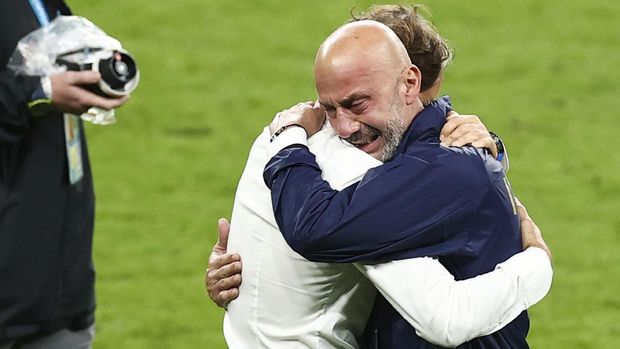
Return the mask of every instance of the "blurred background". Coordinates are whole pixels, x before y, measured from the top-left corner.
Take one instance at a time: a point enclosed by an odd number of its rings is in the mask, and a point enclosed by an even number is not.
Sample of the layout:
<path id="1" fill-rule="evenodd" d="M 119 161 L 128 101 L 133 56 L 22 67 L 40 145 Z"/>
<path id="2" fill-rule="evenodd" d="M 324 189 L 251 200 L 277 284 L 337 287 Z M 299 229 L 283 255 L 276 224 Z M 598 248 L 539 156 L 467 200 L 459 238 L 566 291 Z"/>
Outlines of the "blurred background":
<path id="1" fill-rule="evenodd" d="M 234 193 L 252 141 L 275 113 L 300 101 L 315 99 L 312 69 L 315 52 L 322 40 L 354 12 L 385 1 L 174 0 L 145 1 L 67 0 L 75 13 L 88 18 L 120 41 L 138 60 L 143 80 L 128 105 L 117 112 L 119 123 L 106 127 L 89 125 L 87 129 L 97 195 L 95 254 L 98 299 L 96 348 L 226 348 L 221 329 L 223 311 L 210 303 L 203 286 L 204 271 L 216 234 L 216 218 L 230 216 Z M 458 112 L 478 114 L 489 128 L 502 136 L 510 151 L 512 186 L 542 230 L 554 254 L 555 277 L 550 295 L 531 310 L 530 344 L 534 348 L 620 348 L 620 174 L 619 132 L 620 90 L 620 2 L 600 0 L 563 0 L 475 1 L 439 0 L 422 2 L 432 10 L 432 21 L 455 50 L 455 59 L 447 71 L 442 93 L 450 95 Z"/>

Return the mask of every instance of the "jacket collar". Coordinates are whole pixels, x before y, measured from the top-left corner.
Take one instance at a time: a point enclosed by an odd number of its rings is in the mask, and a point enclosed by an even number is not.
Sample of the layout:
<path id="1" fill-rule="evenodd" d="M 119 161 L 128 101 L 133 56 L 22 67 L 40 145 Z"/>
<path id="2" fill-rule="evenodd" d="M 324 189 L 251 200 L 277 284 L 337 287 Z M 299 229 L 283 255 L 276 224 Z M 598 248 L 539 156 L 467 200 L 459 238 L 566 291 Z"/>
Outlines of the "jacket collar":
<path id="1" fill-rule="evenodd" d="M 404 135 L 394 155 L 404 153 L 408 147 L 416 141 L 439 142 L 439 137 L 441 129 L 445 123 L 447 113 L 452 110 L 450 98 L 449 96 L 444 96 L 435 100 L 428 105 L 419 113 L 414 118 Z"/>

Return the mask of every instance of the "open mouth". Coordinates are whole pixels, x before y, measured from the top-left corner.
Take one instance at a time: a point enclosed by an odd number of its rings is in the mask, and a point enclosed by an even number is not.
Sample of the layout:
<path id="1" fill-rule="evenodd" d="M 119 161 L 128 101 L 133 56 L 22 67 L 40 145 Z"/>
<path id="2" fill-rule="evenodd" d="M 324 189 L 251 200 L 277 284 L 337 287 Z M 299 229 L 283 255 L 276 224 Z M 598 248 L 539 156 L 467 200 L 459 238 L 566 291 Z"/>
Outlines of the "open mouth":
<path id="1" fill-rule="evenodd" d="M 379 137 L 379 135 L 372 135 L 369 137 L 365 137 L 365 139 L 361 139 L 355 142 L 351 142 L 354 146 L 361 149 L 371 144 L 376 141 Z"/>
<path id="2" fill-rule="evenodd" d="M 364 152 L 371 154 L 376 152 L 380 150 L 383 144 L 382 139 L 382 135 L 381 131 L 373 127 L 366 126 L 361 129 L 353 134 L 345 140 Z"/>
<path id="3" fill-rule="evenodd" d="M 358 148 L 361 148 L 374 142 L 379 138 L 379 135 L 371 135 L 365 139 L 358 140 L 354 142 L 351 142 L 351 144 Z"/>
<path id="4" fill-rule="evenodd" d="M 383 146 L 383 141 L 381 135 L 373 135 L 363 139 L 350 144 L 354 144 L 353 145 L 364 152 L 372 155 L 376 153 L 380 152 Z"/>

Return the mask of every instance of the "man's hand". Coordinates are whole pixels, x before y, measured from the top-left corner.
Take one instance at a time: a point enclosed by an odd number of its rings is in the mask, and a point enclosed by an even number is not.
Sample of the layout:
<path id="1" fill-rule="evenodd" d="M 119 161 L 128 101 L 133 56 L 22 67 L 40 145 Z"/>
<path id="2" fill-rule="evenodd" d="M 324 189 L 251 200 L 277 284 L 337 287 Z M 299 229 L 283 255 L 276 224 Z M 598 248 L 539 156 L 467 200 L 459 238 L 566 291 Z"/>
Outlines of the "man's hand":
<path id="1" fill-rule="evenodd" d="M 523 248 L 524 250 L 529 247 L 538 247 L 544 250 L 548 255 L 551 260 L 552 255 L 548 247 L 543 239 L 541 231 L 531 218 L 528 213 L 524 205 L 515 197 L 516 206 L 518 215 L 520 220 L 522 239 Z"/>
<path id="2" fill-rule="evenodd" d="M 223 218 L 218 219 L 218 240 L 213 249 L 209 259 L 209 262 L 205 277 L 205 286 L 211 300 L 219 306 L 225 308 L 230 302 L 238 297 L 239 293 L 239 287 L 241 283 L 241 266 L 240 255 L 235 253 L 227 253 L 227 243 L 230 226 L 229 222 Z"/>
<path id="3" fill-rule="evenodd" d="M 291 108 L 278 112 L 269 127 L 272 137 L 276 131 L 277 131 L 284 126 L 296 124 L 301 125 L 307 133 L 309 138 L 321 129 L 325 119 L 325 109 L 317 102 L 310 102 L 299 103 Z"/>
<path id="4" fill-rule="evenodd" d="M 441 131 L 440 136 L 441 145 L 449 147 L 450 146 L 460 147 L 469 144 L 477 148 L 486 148 L 490 150 L 495 159 L 498 155 L 498 150 L 494 141 L 486 127 L 476 115 L 461 115 L 454 111 L 450 111 L 447 116 L 447 121 Z"/>
<path id="5" fill-rule="evenodd" d="M 106 98 L 93 93 L 83 88 L 83 86 L 98 83 L 101 78 L 100 73 L 92 71 L 67 71 L 60 73 L 54 74 L 50 76 L 52 94 L 51 97 L 51 102 L 54 107 L 61 111 L 79 115 L 85 112 L 91 107 L 98 107 L 102 109 L 109 110 L 117 108 L 124 104 L 130 98 L 127 96 L 116 98 Z"/>

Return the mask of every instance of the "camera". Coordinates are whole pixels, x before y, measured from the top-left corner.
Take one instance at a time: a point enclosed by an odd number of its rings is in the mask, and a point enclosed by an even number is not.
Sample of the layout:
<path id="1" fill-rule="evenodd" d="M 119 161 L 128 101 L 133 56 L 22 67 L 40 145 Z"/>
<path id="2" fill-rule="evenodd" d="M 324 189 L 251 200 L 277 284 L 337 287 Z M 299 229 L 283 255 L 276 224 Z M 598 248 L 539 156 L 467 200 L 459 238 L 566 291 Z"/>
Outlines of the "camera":
<path id="1" fill-rule="evenodd" d="M 136 62 L 128 52 L 117 50 L 107 50 L 96 48 L 86 48 L 75 51 L 68 52 L 58 56 L 56 60 L 57 64 L 66 66 L 67 69 L 73 71 L 86 71 L 90 70 L 99 72 L 101 75 L 101 79 L 97 84 L 85 86 L 85 88 L 99 95 L 106 97 L 121 97 L 129 94 L 137 87 L 139 80 L 139 71 Z"/>

